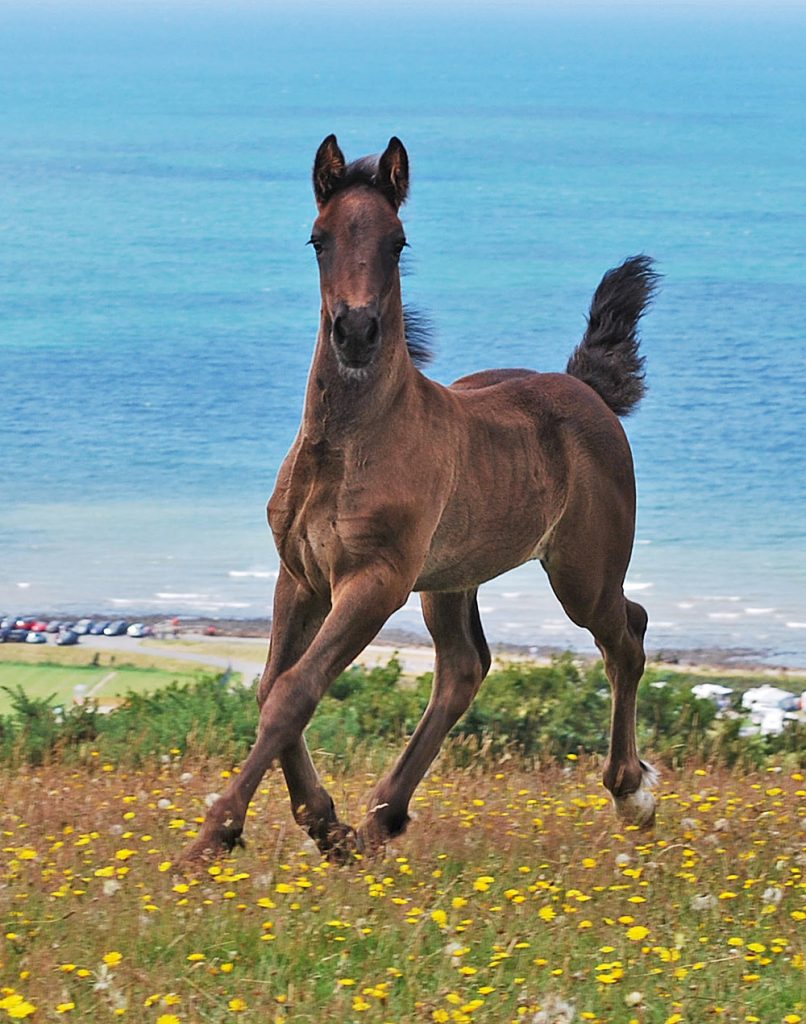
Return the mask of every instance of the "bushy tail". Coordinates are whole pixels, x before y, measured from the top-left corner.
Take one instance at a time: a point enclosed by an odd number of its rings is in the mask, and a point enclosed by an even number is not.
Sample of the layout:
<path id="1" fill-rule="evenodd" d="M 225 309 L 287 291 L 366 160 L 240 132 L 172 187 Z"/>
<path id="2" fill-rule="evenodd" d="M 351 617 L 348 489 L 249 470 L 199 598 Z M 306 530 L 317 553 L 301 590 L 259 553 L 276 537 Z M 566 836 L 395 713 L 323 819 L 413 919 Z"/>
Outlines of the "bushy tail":
<path id="1" fill-rule="evenodd" d="M 639 354 L 638 323 L 654 294 L 659 278 L 650 256 L 638 255 L 625 260 L 623 264 L 605 274 L 592 299 L 585 335 L 568 362 L 566 372 L 591 386 L 617 415 L 626 416 L 637 406 L 645 392 L 644 358 Z"/>

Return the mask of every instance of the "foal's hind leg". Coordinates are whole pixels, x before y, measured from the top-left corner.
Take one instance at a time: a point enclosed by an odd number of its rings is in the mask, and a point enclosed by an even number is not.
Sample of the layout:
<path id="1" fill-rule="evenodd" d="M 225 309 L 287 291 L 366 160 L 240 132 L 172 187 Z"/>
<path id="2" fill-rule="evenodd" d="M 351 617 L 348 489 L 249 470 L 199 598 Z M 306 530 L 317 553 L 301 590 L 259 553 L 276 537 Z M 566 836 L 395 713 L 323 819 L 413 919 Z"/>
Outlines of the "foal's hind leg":
<path id="1" fill-rule="evenodd" d="M 479 617 L 476 594 L 474 590 L 461 593 L 422 593 L 421 600 L 425 621 L 434 641 L 436 654 L 435 674 L 430 702 L 412 738 L 392 769 L 375 788 L 370 798 L 366 817 L 359 829 L 359 841 L 369 850 L 376 849 L 389 839 L 403 832 L 409 820 L 408 808 L 411 797 L 440 748 L 448 732 L 468 707 L 490 667 L 490 656 Z"/>
<path id="2" fill-rule="evenodd" d="M 617 588 L 604 582 L 600 591 L 595 590 L 603 575 L 593 563 L 586 571 L 580 567 L 559 569 L 546 566 L 552 587 L 571 620 L 590 631 L 602 655 L 612 692 L 611 742 L 603 773 L 603 782 L 612 795 L 618 816 L 627 824 L 649 827 L 654 821 L 656 801 L 651 789 L 656 779 L 655 771 L 638 757 L 636 737 L 636 692 L 646 663 L 643 642 L 648 617 L 642 606 L 625 598 L 620 583 Z"/>
<path id="3" fill-rule="evenodd" d="M 635 726 L 636 714 L 636 695 L 645 664 L 643 640 L 647 624 L 647 614 L 641 605 L 623 598 L 626 622 L 621 628 L 599 636 L 594 634 L 604 660 L 605 669 L 612 686 L 611 743 L 603 774 L 604 785 L 613 794 L 617 815 L 628 824 L 649 827 L 654 823 L 656 801 L 651 789 L 656 779 L 656 772 L 638 757 Z"/>

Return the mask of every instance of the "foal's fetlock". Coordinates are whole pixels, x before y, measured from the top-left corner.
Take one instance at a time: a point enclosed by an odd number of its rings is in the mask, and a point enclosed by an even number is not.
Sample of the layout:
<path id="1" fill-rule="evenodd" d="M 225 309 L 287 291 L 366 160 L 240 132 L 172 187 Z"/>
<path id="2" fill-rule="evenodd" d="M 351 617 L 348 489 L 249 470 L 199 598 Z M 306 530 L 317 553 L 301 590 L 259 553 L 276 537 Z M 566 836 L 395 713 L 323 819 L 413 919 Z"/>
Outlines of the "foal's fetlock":
<path id="1" fill-rule="evenodd" d="M 377 854 L 384 850 L 387 843 L 404 833 L 410 821 L 408 813 L 404 812 L 393 815 L 388 815 L 388 805 L 382 804 L 372 808 L 368 812 L 358 831 L 359 838 L 367 855 Z"/>
<path id="2" fill-rule="evenodd" d="M 639 760 L 635 765 L 614 767 L 606 764 L 604 775 L 604 783 L 611 793 L 618 817 L 625 824 L 647 829 L 655 825 L 656 799 L 652 790 L 658 779 L 658 772 L 645 762 Z"/>
<path id="3" fill-rule="evenodd" d="M 231 853 L 236 846 L 244 848 L 245 844 L 242 837 L 243 825 L 243 817 L 232 812 L 231 805 L 223 798 L 219 798 L 210 809 L 198 836 L 185 850 L 182 859 L 187 862 L 213 859 L 223 854 Z"/>
<path id="4" fill-rule="evenodd" d="M 603 771 L 603 783 L 615 799 L 625 797 L 634 792 L 640 787 L 643 777 L 643 763 L 637 760 L 625 763 L 606 762 Z"/>
<path id="5" fill-rule="evenodd" d="M 190 863 L 206 860 L 213 860 L 220 855 L 231 853 L 236 846 L 245 848 L 245 843 L 242 837 L 242 828 L 233 826 L 219 826 L 211 830 L 203 829 L 199 835 L 185 850 L 181 858 L 183 862 Z"/>

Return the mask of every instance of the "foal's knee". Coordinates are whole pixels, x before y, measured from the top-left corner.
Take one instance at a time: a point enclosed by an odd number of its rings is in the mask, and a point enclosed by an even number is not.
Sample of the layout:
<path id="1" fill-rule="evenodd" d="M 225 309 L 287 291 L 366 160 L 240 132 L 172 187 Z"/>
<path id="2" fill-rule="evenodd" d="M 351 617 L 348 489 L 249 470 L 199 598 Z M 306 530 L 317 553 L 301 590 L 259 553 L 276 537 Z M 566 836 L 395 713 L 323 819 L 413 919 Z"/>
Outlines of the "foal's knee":
<path id="1" fill-rule="evenodd" d="M 307 725 L 314 713 L 318 700 L 311 686 L 298 679 L 290 671 L 280 675 L 274 683 L 261 706 L 258 727 L 259 735 L 270 735 L 277 740 L 278 749 L 282 750 L 289 743 L 296 741 Z"/>

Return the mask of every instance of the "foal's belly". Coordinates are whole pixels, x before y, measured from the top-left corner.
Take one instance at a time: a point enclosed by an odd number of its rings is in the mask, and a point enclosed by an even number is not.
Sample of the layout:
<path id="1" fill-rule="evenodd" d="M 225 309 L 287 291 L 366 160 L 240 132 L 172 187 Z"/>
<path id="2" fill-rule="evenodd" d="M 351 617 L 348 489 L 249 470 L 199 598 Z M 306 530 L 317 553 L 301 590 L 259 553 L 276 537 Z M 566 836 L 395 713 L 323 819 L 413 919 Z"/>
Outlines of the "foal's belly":
<path id="1" fill-rule="evenodd" d="M 414 591 L 459 591 L 472 589 L 517 567 L 528 561 L 541 559 L 548 544 L 548 533 L 536 537 L 533 535 L 516 540 L 510 536 L 495 536 L 483 538 L 463 537 L 457 547 L 441 545 L 432 547 L 413 588 Z"/>

